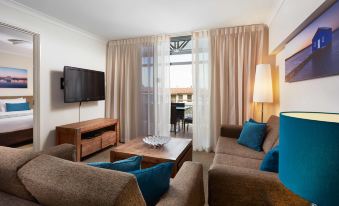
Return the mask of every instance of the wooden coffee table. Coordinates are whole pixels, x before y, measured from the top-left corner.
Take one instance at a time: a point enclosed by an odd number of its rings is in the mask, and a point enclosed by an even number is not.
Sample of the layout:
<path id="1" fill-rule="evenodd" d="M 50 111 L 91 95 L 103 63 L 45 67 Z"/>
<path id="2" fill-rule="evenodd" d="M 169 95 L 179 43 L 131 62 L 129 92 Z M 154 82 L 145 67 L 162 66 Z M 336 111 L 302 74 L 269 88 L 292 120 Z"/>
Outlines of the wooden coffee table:
<path id="1" fill-rule="evenodd" d="M 163 162 L 173 162 L 175 165 L 173 169 L 172 177 L 174 177 L 182 165 L 186 161 L 192 161 L 192 139 L 176 138 L 171 138 L 171 140 L 161 148 L 153 148 L 142 141 L 142 138 L 137 138 L 119 146 L 112 149 L 110 153 L 110 161 L 112 162 L 130 157 L 136 155 L 143 156 L 143 159 L 141 167 L 143 168 L 147 168 Z"/>

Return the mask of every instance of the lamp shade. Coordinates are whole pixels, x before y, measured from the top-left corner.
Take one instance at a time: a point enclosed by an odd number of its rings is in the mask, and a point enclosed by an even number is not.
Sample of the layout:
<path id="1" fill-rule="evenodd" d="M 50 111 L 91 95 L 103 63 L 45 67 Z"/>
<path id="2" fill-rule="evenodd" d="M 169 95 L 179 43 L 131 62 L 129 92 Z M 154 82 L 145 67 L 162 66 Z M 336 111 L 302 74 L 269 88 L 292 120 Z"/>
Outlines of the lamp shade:
<path id="1" fill-rule="evenodd" d="M 256 102 L 264 102 L 266 103 L 273 102 L 272 79 L 271 72 L 271 68 L 269 64 L 258 64 L 256 67 L 255 79 L 254 86 L 253 101 Z"/>
<path id="2" fill-rule="evenodd" d="M 279 178 L 286 187 L 296 194 L 307 200 L 320 206 L 326 206 L 339 205 L 339 114 L 323 113 L 291 112 L 285 112 L 280 114 L 279 167 Z"/>

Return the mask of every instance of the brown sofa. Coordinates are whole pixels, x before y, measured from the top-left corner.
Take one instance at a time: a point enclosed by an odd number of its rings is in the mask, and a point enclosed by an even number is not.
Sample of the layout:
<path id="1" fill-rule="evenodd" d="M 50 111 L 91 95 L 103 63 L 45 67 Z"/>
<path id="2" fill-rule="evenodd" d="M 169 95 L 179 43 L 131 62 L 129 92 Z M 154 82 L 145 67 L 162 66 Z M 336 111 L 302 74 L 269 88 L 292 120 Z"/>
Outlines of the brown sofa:
<path id="1" fill-rule="evenodd" d="M 98 205 L 102 206 L 109 205 L 128 206 L 132 205 L 139 206 L 146 205 L 137 183 L 136 179 L 133 175 L 126 173 L 87 166 L 86 164 L 69 161 L 74 160 L 75 148 L 73 145 L 60 145 L 40 153 L 23 150 L 4 147 L 0 147 L 0 205 L 13 206 L 34 206 L 38 205 L 53 206 L 77 206 Z M 170 184 L 170 189 L 161 199 L 157 205 L 162 206 L 189 206 L 187 205 L 197 206 L 204 205 L 204 194 L 202 174 L 202 164 L 190 162 L 185 162 L 180 170 Z"/>
<path id="2" fill-rule="evenodd" d="M 208 173 L 208 201 L 210 206 L 250 206 L 262 205 L 283 206 L 305 206 L 310 204 L 286 189 L 280 181 L 276 173 L 268 172 L 259 170 L 262 161 L 266 153 L 273 147 L 279 143 L 279 117 L 275 116 L 271 116 L 267 124 L 267 131 L 263 146 L 263 151 L 259 152 L 238 144 L 237 139 L 240 135 L 242 128 L 241 126 L 222 126 L 221 131 L 221 135 L 218 140 L 213 163 Z"/>

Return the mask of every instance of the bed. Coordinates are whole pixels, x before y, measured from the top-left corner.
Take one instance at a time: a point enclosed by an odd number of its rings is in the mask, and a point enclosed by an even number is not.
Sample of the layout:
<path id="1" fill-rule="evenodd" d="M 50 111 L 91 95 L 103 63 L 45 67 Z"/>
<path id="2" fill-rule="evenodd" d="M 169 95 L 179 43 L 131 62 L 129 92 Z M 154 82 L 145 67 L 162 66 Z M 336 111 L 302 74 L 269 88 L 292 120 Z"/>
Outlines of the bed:
<path id="1" fill-rule="evenodd" d="M 13 146 L 21 144 L 28 143 L 33 141 L 33 109 L 29 110 L 21 111 L 8 112 L 4 111 L 0 111 L 0 146 Z M 9 99 L 16 99 L 16 97 L 0 97 L 0 108 L 1 106 L 1 101 Z M 31 97 L 24 97 L 25 101 L 29 102 L 31 106 L 33 98 Z"/>

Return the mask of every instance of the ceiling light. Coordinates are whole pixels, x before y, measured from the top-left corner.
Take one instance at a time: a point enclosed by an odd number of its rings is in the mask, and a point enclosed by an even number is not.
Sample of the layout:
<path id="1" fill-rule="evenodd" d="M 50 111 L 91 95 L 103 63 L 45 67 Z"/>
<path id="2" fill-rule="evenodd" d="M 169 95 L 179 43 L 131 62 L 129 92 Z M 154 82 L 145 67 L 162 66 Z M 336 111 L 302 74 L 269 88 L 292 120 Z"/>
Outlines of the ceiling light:
<path id="1" fill-rule="evenodd" d="M 8 39 L 8 41 L 12 43 L 14 45 L 22 44 L 29 43 L 28 41 L 19 39 Z"/>

